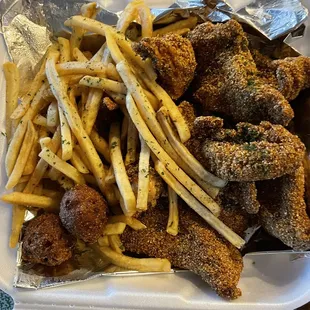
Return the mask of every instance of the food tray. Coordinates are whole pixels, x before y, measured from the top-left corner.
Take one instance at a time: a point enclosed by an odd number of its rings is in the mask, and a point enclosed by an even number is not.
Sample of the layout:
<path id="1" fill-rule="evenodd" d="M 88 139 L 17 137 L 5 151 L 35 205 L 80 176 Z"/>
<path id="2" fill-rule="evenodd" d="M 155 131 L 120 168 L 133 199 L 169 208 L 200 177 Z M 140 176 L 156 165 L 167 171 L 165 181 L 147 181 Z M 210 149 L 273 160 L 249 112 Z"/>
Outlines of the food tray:
<path id="1" fill-rule="evenodd" d="M 15 265 L 16 250 L 9 249 L 7 245 L 9 236 L 11 217 L 11 207 L 1 202 L 0 233 L 0 288 L 10 294 L 15 300 L 15 309 L 66 309 L 70 308 L 81 309 L 224 309 L 294 309 L 304 304 L 310 300 L 310 259 L 300 257 L 295 253 L 254 253 L 246 255 L 244 259 L 244 268 L 239 286 L 243 292 L 243 296 L 236 301 L 228 302 L 219 297 L 197 276 L 189 272 L 176 273 L 176 274 L 132 276 L 128 277 L 120 276 L 115 277 L 109 276 L 77 284 L 55 288 L 36 291 L 21 289 L 16 289 L 12 287 Z M 2 69 L 0 75 L 0 131 L 4 131 L 5 105 L 5 83 Z M 4 193 L 4 187 L 6 180 L 4 165 L 4 159 L 6 148 L 6 138 L 0 134 L 1 165 L 0 176 L 0 194 Z M 7 60 L 7 56 L 3 39 L 0 36 L 0 66 Z"/>

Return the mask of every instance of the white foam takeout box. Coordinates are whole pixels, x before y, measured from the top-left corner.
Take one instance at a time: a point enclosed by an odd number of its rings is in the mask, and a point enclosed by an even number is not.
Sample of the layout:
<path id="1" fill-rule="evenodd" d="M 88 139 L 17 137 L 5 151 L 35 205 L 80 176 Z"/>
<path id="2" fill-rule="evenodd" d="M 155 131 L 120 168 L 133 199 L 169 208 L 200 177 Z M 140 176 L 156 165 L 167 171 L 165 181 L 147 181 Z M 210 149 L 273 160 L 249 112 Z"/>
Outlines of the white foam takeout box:
<path id="1" fill-rule="evenodd" d="M 104 277 L 66 286 L 35 291 L 36 290 L 19 289 L 13 288 L 13 283 L 16 255 L 16 250 L 9 249 L 8 244 L 11 225 L 11 206 L 0 201 L 0 288 L 10 294 L 15 299 L 15 309 L 41 310 L 46 309 L 66 309 L 70 308 L 85 309 L 179 309 L 294 309 L 310 301 L 310 258 L 295 259 L 297 254 L 288 253 L 266 254 L 247 254 L 244 259 L 244 268 L 239 285 L 242 290 L 242 297 L 232 302 L 227 301 L 219 297 L 197 276 L 189 272 L 182 273 L 157 275 Z M 7 179 L 5 172 L 4 162 L 6 150 L 6 138 L 0 134 L 0 195 L 5 192 L 4 187 Z M 0 73 L 0 131 L 5 132 L 5 82 L 3 72 L 1 68 Z M 8 59 L 3 37 L 0 37 L 0 66 Z"/>

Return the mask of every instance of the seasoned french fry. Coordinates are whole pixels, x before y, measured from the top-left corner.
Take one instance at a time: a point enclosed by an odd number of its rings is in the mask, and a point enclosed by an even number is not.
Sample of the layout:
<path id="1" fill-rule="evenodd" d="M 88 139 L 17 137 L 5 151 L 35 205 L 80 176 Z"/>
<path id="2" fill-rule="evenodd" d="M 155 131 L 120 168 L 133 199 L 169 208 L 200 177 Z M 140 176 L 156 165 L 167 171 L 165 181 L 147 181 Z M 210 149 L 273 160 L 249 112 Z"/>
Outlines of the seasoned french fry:
<path id="1" fill-rule="evenodd" d="M 179 216 L 178 213 L 178 200 L 176 192 L 169 186 L 168 187 L 169 207 L 169 215 L 167 227 L 166 232 L 174 236 L 176 236 L 178 233 Z"/>
<path id="2" fill-rule="evenodd" d="M 46 74 L 49 81 L 52 86 L 52 90 L 60 105 L 61 105 L 66 113 L 66 117 L 74 135 L 77 139 L 79 144 L 86 156 L 90 163 L 91 167 L 90 171 L 94 174 L 98 183 L 100 189 L 107 197 L 108 193 L 108 188 L 104 186 L 105 172 L 102 162 L 99 156 L 96 151 L 94 146 L 89 137 L 83 128 L 82 122 L 75 107 L 71 103 L 65 90 L 66 90 L 65 85 L 62 79 L 58 76 L 55 65 L 55 61 L 53 57 L 51 57 L 47 60 L 46 69 Z"/>
<path id="3" fill-rule="evenodd" d="M 150 180 L 149 177 L 150 153 L 150 149 L 141 136 L 140 135 L 141 147 L 139 162 L 138 182 L 137 201 L 137 210 L 147 210 L 148 206 L 149 183 Z"/>
<path id="4" fill-rule="evenodd" d="M 49 105 L 47 112 L 47 126 L 52 127 L 57 127 L 59 124 L 59 113 L 57 103 L 58 102 L 54 101 Z"/>
<path id="5" fill-rule="evenodd" d="M 47 127 L 47 118 L 39 114 L 35 116 L 33 120 L 33 123 L 40 126 L 45 127 Z"/>
<path id="6" fill-rule="evenodd" d="M 139 230 L 147 228 L 146 227 L 144 224 L 137 219 L 132 217 L 130 217 L 123 215 L 117 215 L 109 217 L 108 222 L 108 223 L 112 224 L 117 223 L 124 223 L 128 225 L 130 227 L 135 230 Z"/>
<path id="7" fill-rule="evenodd" d="M 82 85 L 95 88 L 111 91 L 116 93 L 125 94 L 127 93 L 127 90 L 124 84 L 119 82 L 115 81 L 105 78 L 97 77 L 85 76 L 80 80 L 79 84 Z"/>
<path id="8" fill-rule="evenodd" d="M 81 52 L 79 48 L 75 47 L 73 49 L 73 57 L 76 61 L 81 62 L 87 62 L 88 60 L 88 58 L 82 53 L 84 52 Z"/>
<path id="9" fill-rule="evenodd" d="M 125 164 L 126 166 L 136 162 L 137 158 L 137 150 L 139 137 L 138 136 L 138 132 L 135 126 L 131 120 L 129 119 L 128 129 L 127 140 L 127 151 L 125 159 Z"/>
<path id="10" fill-rule="evenodd" d="M 122 80 L 117 70 L 116 69 L 115 65 L 112 63 L 108 63 L 107 66 L 107 76 L 111 79 L 117 81 L 122 82 Z"/>
<path id="11" fill-rule="evenodd" d="M 174 132 L 169 122 L 169 116 L 167 108 L 163 106 L 157 113 L 157 117 L 159 121 L 161 126 L 165 133 L 169 141 L 173 147 L 180 157 L 182 157 L 195 173 L 202 179 L 206 181 L 212 185 L 216 187 L 224 187 L 227 183 L 227 182 L 219 178 L 207 171 L 180 141 Z"/>
<path id="12" fill-rule="evenodd" d="M 84 35 L 86 31 L 84 29 L 77 26 L 78 27 L 73 27 L 72 32 L 72 36 L 71 34 L 70 41 L 71 50 L 73 53 L 74 48 L 79 48 L 82 41 Z M 88 3 L 82 6 L 81 10 L 82 16 L 80 17 L 95 18 L 96 14 L 97 14 L 96 3 L 94 2 L 90 3 Z"/>
<path id="13" fill-rule="evenodd" d="M 76 151 L 76 152 L 79 156 L 88 170 L 91 171 L 91 165 L 89 161 L 85 155 L 85 154 L 82 149 L 81 149 L 79 145 L 75 145 L 74 151 Z"/>
<path id="14" fill-rule="evenodd" d="M 73 144 L 71 132 L 68 122 L 66 118 L 65 112 L 62 107 L 58 103 L 58 110 L 60 123 L 61 133 L 61 140 L 62 156 L 62 160 L 66 161 L 71 159 L 73 150 Z"/>
<path id="15" fill-rule="evenodd" d="M 43 187 L 42 183 L 39 183 L 35 188 L 33 192 L 34 196 L 35 195 L 41 196 L 42 194 Z"/>
<path id="16" fill-rule="evenodd" d="M 116 28 L 119 31 L 123 33 L 125 33 L 125 32 L 129 26 L 138 16 L 138 7 L 144 4 L 144 1 L 140 0 L 136 0 L 129 2 L 127 6 L 126 6 L 117 23 Z"/>
<path id="17" fill-rule="evenodd" d="M 216 202 L 209 196 L 191 179 L 189 177 L 183 170 L 178 167 L 174 161 L 166 152 L 160 145 L 149 130 L 140 114 L 135 102 L 129 93 L 127 96 L 126 106 L 132 120 L 135 124 L 140 134 L 148 145 L 151 150 L 159 160 L 160 160 L 167 166 L 169 170 L 198 200 L 215 214 L 219 216 L 220 208 Z"/>
<path id="18" fill-rule="evenodd" d="M 10 144 L 9 143 L 8 149 L 5 160 L 7 175 L 10 176 L 15 165 L 16 160 L 19 154 L 20 150 L 23 140 L 27 127 L 28 121 L 32 119 L 37 115 L 39 111 L 45 107 L 47 103 L 42 98 L 42 93 L 49 87 L 47 81 L 42 84 L 41 80 L 41 87 L 34 97 L 32 101 L 30 106 L 25 114 L 20 121 L 17 127 L 13 137 Z"/>
<path id="19" fill-rule="evenodd" d="M 36 185 L 40 182 L 44 175 L 49 165 L 42 159 L 40 159 L 33 173 L 32 173 L 31 177 L 26 186 L 24 190 L 24 193 L 32 193 Z M 60 134 L 60 128 L 58 127 L 54 134 L 51 142 L 49 146 L 52 151 L 56 153 L 60 146 L 61 141 Z"/>
<path id="20" fill-rule="evenodd" d="M 25 212 L 25 208 L 26 207 L 15 204 L 12 207 L 12 219 L 11 232 L 9 244 L 10 248 L 15 248 L 18 243 L 19 239 L 20 232 L 22 228 L 24 220 Z"/>
<path id="21" fill-rule="evenodd" d="M 80 173 L 84 174 L 88 174 L 90 172 L 84 164 L 78 153 L 78 152 L 75 151 L 77 150 L 73 150 L 72 156 L 70 160 L 72 164 Z"/>
<path id="22" fill-rule="evenodd" d="M 38 154 L 40 150 L 40 146 L 38 142 L 37 144 L 38 136 L 37 132 L 35 132 L 34 141 L 24 169 L 23 174 L 24 176 L 32 174 L 37 164 L 38 160 Z"/>
<path id="23" fill-rule="evenodd" d="M 25 183 L 26 182 L 27 183 L 30 179 L 31 176 L 29 175 L 23 175 L 19 180 L 18 184 Z"/>
<path id="24" fill-rule="evenodd" d="M 70 61 L 71 60 L 70 49 L 70 44 L 69 40 L 66 39 L 62 37 L 58 37 L 58 41 L 60 49 L 60 63 L 65 63 Z"/>
<path id="25" fill-rule="evenodd" d="M 166 169 L 164 164 L 157 160 L 155 163 L 155 168 L 158 173 L 171 188 L 196 212 L 212 227 L 219 233 L 227 240 L 235 246 L 240 249 L 246 242 L 216 217 L 208 210 L 193 196 L 190 193 L 170 172 Z"/>
<path id="26" fill-rule="evenodd" d="M 19 72 L 17 67 L 15 63 L 9 62 L 8 62 L 3 64 L 3 68 L 4 74 L 6 81 L 6 135 L 9 141 L 15 128 L 13 128 L 14 124 L 10 118 L 12 114 L 16 108 L 18 104 L 19 85 L 20 81 Z"/>
<path id="27" fill-rule="evenodd" d="M 112 123 L 110 130 L 109 139 L 110 155 L 117 184 L 124 202 L 124 207 L 123 211 L 126 216 L 131 216 L 135 213 L 136 209 L 136 199 L 130 184 L 122 156 L 120 142 L 120 127 L 118 123 Z"/>
<path id="28" fill-rule="evenodd" d="M 126 96 L 122 94 L 118 94 L 110 91 L 105 90 L 107 91 L 105 91 L 117 104 L 121 105 L 125 105 L 126 103 Z"/>
<path id="29" fill-rule="evenodd" d="M 104 229 L 103 231 L 103 235 L 119 235 L 123 233 L 126 227 L 126 224 L 124 223 L 116 223 L 112 224 L 107 224 Z"/>
<path id="30" fill-rule="evenodd" d="M 124 251 L 124 248 L 121 241 L 119 236 L 117 235 L 109 235 L 108 238 L 109 243 L 111 248 L 116 252 L 120 254 Z"/>
<path id="31" fill-rule="evenodd" d="M 95 123 L 100 107 L 101 102 L 103 94 L 103 91 L 99 89 L 90 89 L 87 99 L 86 103 L 82 112 L 82 120 L 84 128 L 87 134 L 90 135 L 93 127 Z"/>
<path id="32" fill-rule="evenodd" d="M 46 209 L 46 208 L 51 209 L 58 209 L 60 201 L 57 199 L 52 198 L 38 195 L 22 193 L 20 192 L 12 192 L 14 193 L 7 194 L 2 196 L 1 199 L 6 202 L 13 204 L 21 205 L 24 206 L 28 207 L 28 206 Z"/>
<path id="33" fill-rule="evenodd" d="M 123 123 L 122 121 L 121 136 L 121 149 L 124 150 L 125 148 L 126 143 L 127 141 L 128 127 L 129 121 L 129 117 L 125 115 L 124 114 Z"/>
<path id="34" fill-rule="evenodd" d="M 152 37 L 153 35 L 153 26 L 152 15 L 150 9 L 147 5 L 143 4 L 138 7 L 138 10 L 141 22 L 142 30 L 142 37 Z"/>
<path id="35" fill-rule="evenodd" d="M 116 182 L 115 176 L 114 173 L 113 166 L 111 165 L 106 176 L 105 181 L 108 184 L 115 184 Z"/>
<path id="36" fill-rule="evenodd" d="M 47 197 L 59 199 L 59 201 L 62 197 L 62 195 L 60 191 L 56 191 L 48 189 L 44 189 L 43 187 L 42 191 L 42 195 Z"/>
<path id="37" fill-rule="evenodd" d="M 85 184 L 85 181 L 82 175 L 74 167 L 62 160 L 54 153 L 47 147 L 46 147 L 39 153 L 39 157 L 43 158 L 49 165 L 55 168 L 74 181 L 75 183 L 80 184 Z"/>
<path id="38" fill-rule="evenodd" d="M 35 141 L 36 134 L 35 129 L 31 121 L 28 121 L 27 129 L 23 143 L 20 152 L 18 156 L 13 170 L 10 176 L 6 185 L 6 189 L 11 189 L 18 184 L 19 180 L 20 179 L 22 175 L 32 148 Z"/>
<path id="39" fill-rule="evenodd" d="M 192 16 L 186 19 L 182 20 L 181 20 L 169 25 L 154 31 L 153 34 L 153 36 L 161 36 L 170 32 L 175 32 L 185 28 L 193 29 L 197 24 L 198 19 L 194 16 Z"/>
<path id="40" fill-rule="evenodd" d="M 111 162 L 109 145 L 105 140 L 104 138 L 99 136 L 98 132 L 94 129 L 91 131 L 90 138 L 94 145 L 97 151 L 104 156 L 105 160 L 109 163 Z"/>
<path id="41" fill-rule="evenodd" d="M 99 62 L 87 61 L 89 62 L 80 62 L 72 61 L 74 62 L 69 62 L 63 63 L 56 65 L 57 72 L 62 76 L 69 75 L 80 75 L 78 74 L 87 75 L 94 75 L 98 74 L 103 75 L 105 76 L 107 72 L 107 67 L 103 64 Z"/>
<path id="42" fill-rule="evenodd" d="M 171 264 L 167 259 L 151 258 L 139 259 L 141 258 L 132 258 L 118 253 L 114 251 L 108 247 L 99 247 L 104 257 L 110 260 L 110 262 L 120 267 L 121 267 L 142 272 L 169 272 L 171 269 Z"/>

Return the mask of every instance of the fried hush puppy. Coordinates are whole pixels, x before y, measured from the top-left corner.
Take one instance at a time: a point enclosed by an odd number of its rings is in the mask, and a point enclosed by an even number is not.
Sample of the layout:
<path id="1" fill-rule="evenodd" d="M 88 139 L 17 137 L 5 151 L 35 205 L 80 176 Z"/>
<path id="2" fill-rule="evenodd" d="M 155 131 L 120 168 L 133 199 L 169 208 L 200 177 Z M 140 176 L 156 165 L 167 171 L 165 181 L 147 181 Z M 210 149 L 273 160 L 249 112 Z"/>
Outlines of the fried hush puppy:
<path id="1" fill-rule="evenodd" d="M 121 237 L 123 244 L 128 251 L 146 255 L 150 257 L 166 258 L 175 266 L 181 268 L 188 269 L 199 275 L 205 281 L 221 296 L 230 299 L 235 299 L 241 295 L 241 291 L 237 286 L 243 266 L 242 258 L 240 252 L 223 238 L 191 210 L 187 206 L 179 207 L 179 233 L 176 237 L 167 233 L 166 229 L 168 214 L 168 209 L 158 205 L 156 208 L 149 209 L 148 211 L 140 215 L 139 220 L 147 226 L 147 229 L 137 231 L 127 228 Z"/>
<path id="2" fill-rule="evenodd" d="M 107 217 L 108 207 L 104 198 L 97 191 L 86 185 L 77 185 L 65 193 L 60 204 L 60 218 L 63 225 L 71 234 L 87 243 L 93 243 L 97 241 L 102 234 L 104 228 L 107 222 Z"/>
<path id="3" fill-rule="evenodd" d="M 189 40 L 177 34 L 170 33 L 161 37 L 143 38 L 140 42 L 133 45 L 134 50 L 144 58 L 151 58 L 153 66 L 156 70 L 158 74 L 158 82 L 168 93 L 173 99 L 177 99 L 182 96 L 192 81 L 194 77 L 196 66 L 195 53 Z"/>
<path id="4" fill-rule="evenodd" d="M 280 125 L 273 125 L 268 122 L 261 122 L 259 126 L 246 123 L 240 123 L 236 125 L 236 130 L 232 129 L 219 129 L 210 131 L 210 136 L 203 142 L 199 152 L 198 143 L 189 143 L 191 150 L 206 167 L 209 170 L 220 178 L 230 181 L 247 182 L 271 179 L 280 177 L 286 174 L 293 173 L 302 163 L 304 157 L 305 147 L 298 137 L 292 134 Z"/>
<path id="5" fill-rule="evenodd" d="M 58 266 L 72 257 L 72 250 L 74 243 L 72 238 L 62 226 L 59 216 L 51 213 L 52 214 L 44 214 L 37 217 L 30 221 L 26 227 L 25 230 L 22 241 L 22 259 L 27 262 L 33 263 L 37 263 L 49 266 Z"/>
<path id="6" fill-rule="evenodd" d="M 197 26 L 194 30 L 189 33 L 188 37 L 193 46 L 198 64 L 197 75 L 192 85 L 196 90 L 193 97 L 203 106 L 204 113 L 210 112 L 219 112 L 231 117 L 236 122 L 245 121 L 258 124 L 261 121 L 265 120 L 275 124 L 288 125 L 294 114 L 290 105 L 283 95 L 275 88 L 263 82 L 259 77 L 257 68 L 248 47 L 248 42 L 240 24 L 232 19 L 224 24 L 218 24 L 214 25 L 208 22 Z"/>
<path id="7" fill-rule="evenodd" d="M 293 249 L 302 251 L 310 249 L 310 219 L 306 211 L 305 195 L 305 178 L 303 165 L 293 173 L 274 180 L 257 182 L 258 198 L 261 206 L 259 215 L 262 225 L 267 232 L 280 240 L 285 244 Z"/>

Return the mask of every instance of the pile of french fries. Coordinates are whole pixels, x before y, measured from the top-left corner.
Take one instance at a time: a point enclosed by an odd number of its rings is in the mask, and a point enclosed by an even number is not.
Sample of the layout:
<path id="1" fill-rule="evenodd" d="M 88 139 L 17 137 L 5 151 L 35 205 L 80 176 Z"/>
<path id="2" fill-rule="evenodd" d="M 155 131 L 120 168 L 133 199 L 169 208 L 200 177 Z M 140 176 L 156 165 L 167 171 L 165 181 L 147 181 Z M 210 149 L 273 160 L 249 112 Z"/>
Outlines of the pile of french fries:
<path id="1" fill-rule="evenodd" d="M 167 233 L 178 235 L 178 195 L 208 223 L 236 247 L 241 248 L 245 242 L 217 218 L 221 209 L 214 199 L 226 182 L 209 173 L 189 152 L 184 143 L 190 139 L 190 131 L 179 109 L 167 93 L 156 81 L 157 76 L 149 59 L 144 60 L 133 51 L 130 40 L 125 36 L 126 30 L 134 20 L 139 20 L 142 28 L 140 39 L 170 32 L 185 34 L 197 24 L 197 18 L 193 17 L 173 23 L 154 31 L 150 9 L 140 0 L 135 0 L 127 6 L 115 28 L 95 20 L 97 9 L 95 2 L 82 6 L 81 15 L 72 17 L 64 23 L 73 30 L 70 39 L 61 38 L 48 49 L 37 74 L 28 92 L 19 99 L 19 74 L 15 63 L 5 63 L 4 68 L 7 86 L 7 117 L 6 132 L 9 144 L 5 162 L 8 179 L 6 190 L 14 189 L 13 193 L 3 195 L 1 199 L 14 205 L 10 246 L 15 247 L 18 241 L 27 208 L 41 208 L 57 212 L 61 196 L 59 191 L 44 188 L 44 179 L 53 180 L 66 190 L 77 184 L 88 184 L 98 187 L 106 198 L 111 209 L 121 207 L 123 215 L 112 216 L 98 243 L 103 255 L 114 264 L 120 267 L 142 271 L 170 271 L 170 264 L 167 260 L 157 259 L 141 260 L 124 256 L 119 236 L 127 225 L 135 229 L 148 229 L 132 216 L 138 211 L 144 211 L 148 209 L 149 168 L 153 163 L 157 172 L 168 185 L 169 201 L 169 218 L 167 222 Z M 109 142 L 100 136 L 94 125 L 102 103 L 109 109 L 119 109 L 123 115 L 123 123 L 112 123 L 109 133 Z M 96 54 L 81 50 L 81 43 L 84 35 L 89 32 L 106 37 L 106 41 Z M 137 195 L 133 191 L 126 170 L 126 166 L 137 162 L 139 167 Z"/>

